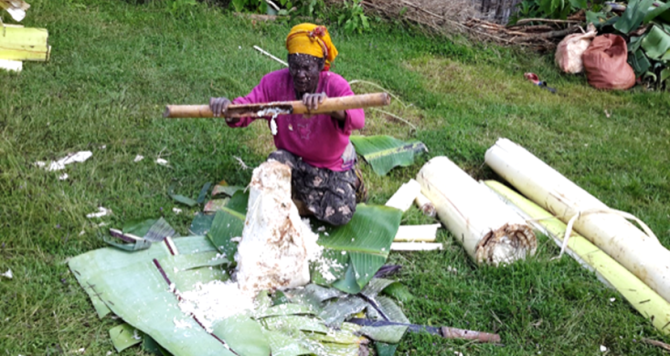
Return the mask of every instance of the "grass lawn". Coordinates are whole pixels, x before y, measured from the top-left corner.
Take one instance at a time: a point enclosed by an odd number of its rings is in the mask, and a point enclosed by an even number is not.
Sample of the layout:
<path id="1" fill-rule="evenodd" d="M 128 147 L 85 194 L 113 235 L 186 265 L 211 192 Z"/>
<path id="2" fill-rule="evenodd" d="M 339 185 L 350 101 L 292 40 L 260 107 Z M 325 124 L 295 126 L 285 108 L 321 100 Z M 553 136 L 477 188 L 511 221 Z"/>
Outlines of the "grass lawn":
<path id="1" fill-rule="evenodd" d="M 166 193 L 173 183 L 178 194 L 196 197 L 204 182 L 225 179 L 231 184 L 247 185 L 252 171 L 241 169 L 235 156 L 256 167 L 273 148 L 269 129 L 259 122 L 244 130 L 231 130 L 221 120 L 160 118 L 165 104 L 207 103 L 210 96 L 244 96 L 267 73 L 282 66 L 253 50 L 255 44 L 282 58 L 287 54 L 282 44 L 291 23 L 256 23 L 201 4 L 193 9 L 193 17 L 177 20 L 166 13 L 160 2 L 136 5 L 123 1 L 83 0 L 33 0 L 24 25 L 49 29 L 53 55 L 50 63 L 27 63 L 22 74 L 0 73 L 0 273 L 12 268 L 15 278 L 0 280 L 0 355 L 59 355 L 85 348 L 87 355 L 102 355 L 113 349 L 107 333 L 120 320 L 98 319 L 87 297 L 67 268 L 66 259 L 105 245 L 97 235 L 100 221 L 116 227 L 131 219 L 163 216 L 184 235 L 196 209 L 182 206 L 183 214 L 173 214 L 174 203 Z M 665 246 L 670 246 L 670 94 L 635 90 L 624 92 L 600 92 L 589 87 L 583 77 L 561 75 L 548 57 L 489 46 L 460 45 L 443 38 L 430 38 L 396 27 L 381 25 L 367 34 L 348 36 L 336 28 L 330 29 L 340 53 L 332 69 L 349 80 L 360 79 L 381 85 L 402 98 L 386 110 L 409 120 L 418 128 L 414 136 L 431 150 L 411 167 L 395 169 L 387 177 L 377 177 L 364 166 L 372 203 L 384 203 L 402 183 L 414 176 L 428 157 L 445 154 L 478 179 L 496 176 L 484 164 L 484 151 L 501 136 L 518 142 L 610 206 L 633 213 L 648 223 Z M 504 268 L 476 267 L 446 231 L 439 234 L 447 249 L 441 252 L 393 253 L 390 261 L 404 266 L 399 278 L 417 298 L 403 306 L 413 323 L 449 326 L 500 333 L 505 347 L 481 345 L 410 333 L 402 342 L 398 355 L 453 355 L 455 350 L 467 355 L 599 355 L 604 344 L 612 355 L 661 355 L 660 349 L 639 342 L 644 337 L 670 342 L 623 300 L 567 256 L 558 262 L 549 260 L 559 252 L 554 243 L 540 236 L 537 256 Z M 383 114 L 369 110 L 364 134 L 390 134 L 402 139 L 412 138 L 408 125 Z M 68 180 L 58 180 L 60 173 L 36 168 L 33 162 L 55 160 L 79 150 L 92 150 L 93 158 L 67 167 Z M 522 77 L 529 70 L 559 90 L 559 96 L 535 87 Z M 85 218 L 100 205 L 113 210 L 113 215 L 99 219 Z M 404 216 L 403 223 L 426 222 L 416 210 Z M 370 86 L 354 84 L 358 93 L 376 91 Z M 159 157 L 170 161 L 167 168 L 153 162 Z M 143 354 L 137 347 L 124 354 Z M 146 158 L 134 163 L 136 154 Z"/>

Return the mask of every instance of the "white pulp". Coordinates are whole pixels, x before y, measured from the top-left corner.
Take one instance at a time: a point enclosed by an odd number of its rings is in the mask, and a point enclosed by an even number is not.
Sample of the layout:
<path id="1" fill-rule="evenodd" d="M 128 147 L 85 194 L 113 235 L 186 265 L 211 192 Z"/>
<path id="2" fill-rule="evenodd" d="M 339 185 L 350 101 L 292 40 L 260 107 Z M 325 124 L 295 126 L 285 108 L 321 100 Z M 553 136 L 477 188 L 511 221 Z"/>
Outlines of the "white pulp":
<path id="1" fill-rule="evenodd" d="M 255 295 L 258 291 L 293 288 L 307 284 L 310 280 L 309 263 L 321 256 L 321 247 L 316 243 L 318 236 L 312 232 L 309 226 L 303 222 L 291 197 L 291 169 L 286 165 L 272 160 L 262 164 L 254 170 L 250 188 L 250 194 L 247 215 L 241 241 L 235 258 L 238 264 L 237 271 L 237 278 L 240 289 L 244 292 Z"/>

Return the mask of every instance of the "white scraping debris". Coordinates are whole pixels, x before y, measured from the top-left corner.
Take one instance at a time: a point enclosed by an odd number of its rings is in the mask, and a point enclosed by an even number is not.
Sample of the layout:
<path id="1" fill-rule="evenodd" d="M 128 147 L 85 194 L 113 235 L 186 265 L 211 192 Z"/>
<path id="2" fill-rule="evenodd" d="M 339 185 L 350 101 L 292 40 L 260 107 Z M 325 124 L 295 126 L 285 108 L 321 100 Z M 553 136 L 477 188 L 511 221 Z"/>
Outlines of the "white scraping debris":
<path id="1" fill-rule="evenodd" d="M 112 211 L 113 210 L 109 209 L 103 207 L 99 207 L 97 213 L 90 213 L 85 216 L 88 218 L 99 218 L 103 216 L 105 216 L 111 213 Z"/>
<path id="2" fill-rule="evenodd" d="M 275 118 L 273 117 L 270 122 L 270 126 L 272 135 L 275 136 L 276 136 L 278 132 L 277 130 L 277 126 Z"/>
<path id="3" fill-rule="evenodd" d="M 11 279 L 13 278 L 13 274 L 11 270 L 12 269 L 8 269 L 7 272 L 0 274 L 0 276 L 5 277 Z"/>
<path id="4" fill-rule="evenodd" d="M 155 162 L 158 164 L 165 166 L 166 166 L 170 163 L 166 160 L 161 158 L 157 158 Z"/>
<path id="5" fill-rule="evenodd" d="M 83 162 L 92 156 L 92 151 L 81 151 L 76 153 L 69 155 L 55 162 L 51 162 L 51 163 L 47 169 L 49 171 L 55 171 L 64 169 L 66 165 L 77 162 Z M 41 165 L 40 164 L 36 162 L 37 165 Z"/>
<path id="6" fill-rule="evenodd" d="M 241 241 L 235 259 L 238 263 L 237 272 L 237 279 L 241 290 L 255 295 L 258 291 L 293 288 L 307 284 L 310 280 L 309 263 L 320 257 L 322 249 L 316 242 L 318 237 L 301 219 L 297 208 L 291 198 L 291 168 L 279 162 L 271 160 L 262 164 L 254 170 L 250 186 L 249 206 Z"/>
<path id="7" fill-rule="evenodd" d="M 179 303 L 179 308 L 185 313 L 194 316 L 198 322 L 202 324 L 208 332 L 211 332 L 212 327 L 215 322 L 235 315 L 243 314 L 254 309 L 254 296 L 247 293 L 243 293 L 238 287 L 237 283 L 230 281 L 223 282 L 216 280 L 205 284 L 197 282 L 194 290 L 180 293 L 181 299 Z M 184 325 L 175 319 L 174 322 L 177 327 Z"/>
<path id="8" fill-rule="evenodd" d="M 135 159 L 134 157 L 134 162 L 138 162 L 144 159 L 144 156 L 140 155 L 136 155 Z"/>

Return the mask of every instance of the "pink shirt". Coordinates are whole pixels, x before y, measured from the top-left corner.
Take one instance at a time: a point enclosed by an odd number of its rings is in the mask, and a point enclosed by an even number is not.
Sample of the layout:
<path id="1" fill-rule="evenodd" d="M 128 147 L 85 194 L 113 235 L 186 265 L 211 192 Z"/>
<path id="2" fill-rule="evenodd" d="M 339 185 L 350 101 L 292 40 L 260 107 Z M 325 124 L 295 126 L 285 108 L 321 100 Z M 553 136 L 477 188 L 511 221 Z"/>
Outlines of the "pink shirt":
<path id="1" fill-rule="evenodd" d="M 352 130 L 364 128 L 365 119 L 363 109 L 346 110 L 346 117 L 343 127 L 337 120 L 326 114 L 315 115 L 309 118 L 305 118 L 301 115 L 279 115 L 275 120 L 277 127 L 277 133 L 274 137 L 275 146 L 279 149 L 285 150 L 301 157 L 303 161 L 315 167 L 326 168 L 335 171 L 345 171 L 352 167 L 355 153 L 349 139 Z M 296 100 L 292 79 L 287 68 L 266 74 L 257 86 L 245 97 L 239 97 L 233 100 L 233 104 L 245 104 Z M 338 97 L 354 95 L 347 81 L 339 75 L 328 71 L 321 71 L 316 93 L 325 92 L 328 97 Z M 246 127 L 256 119 L 247 117 L 234 124 L 228 124 L 232 127 Z M 270 117 L 262 117 L 267 121 L 270 128 Z"/>

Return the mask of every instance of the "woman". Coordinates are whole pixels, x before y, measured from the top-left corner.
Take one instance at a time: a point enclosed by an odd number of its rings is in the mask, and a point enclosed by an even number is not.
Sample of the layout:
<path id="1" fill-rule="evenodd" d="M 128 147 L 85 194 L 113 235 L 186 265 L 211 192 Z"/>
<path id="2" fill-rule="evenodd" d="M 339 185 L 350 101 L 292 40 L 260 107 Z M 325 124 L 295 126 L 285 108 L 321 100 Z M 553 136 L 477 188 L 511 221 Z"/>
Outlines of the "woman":
<path id="1" fill-rule="evenodd" d="M 349 139 L 351 131 L 364 128 L 365 119 L 363 109 L 352 109 L 305 117 L 301 115 L 282 115 L 275 118 L 265 117 L 272 132 L 277 150 L 268 157 L 286 164 L 292 168 L 292 190 L 293 198 L 302 215 L 312 214 L 318 219 L 334 225 L 345 225 L 355 212 L 356 202 L 366 199 L 359 169 L 355 168 L 356 153 Z M 327 98 L 354 95 L 347 81 L 328 69 L 338 53 L 325 27 L 304 23 L 292 28 L 286 39 L 289 68 L 266 74 L 248 96 L 233 99 L 233 104 L 244 104 L 300 100 L 312 111 Z M 232 102 L 226 98 L 210 98 L 210 105 L 215 117 L 225 115 L 226 108 Z M 229 127 L 246 127 L 256 118 L 225 118 Z"/>

